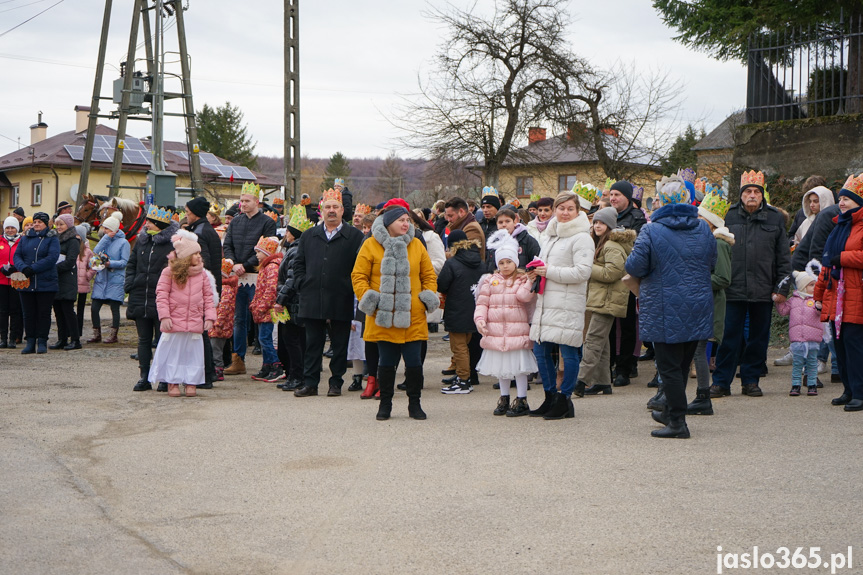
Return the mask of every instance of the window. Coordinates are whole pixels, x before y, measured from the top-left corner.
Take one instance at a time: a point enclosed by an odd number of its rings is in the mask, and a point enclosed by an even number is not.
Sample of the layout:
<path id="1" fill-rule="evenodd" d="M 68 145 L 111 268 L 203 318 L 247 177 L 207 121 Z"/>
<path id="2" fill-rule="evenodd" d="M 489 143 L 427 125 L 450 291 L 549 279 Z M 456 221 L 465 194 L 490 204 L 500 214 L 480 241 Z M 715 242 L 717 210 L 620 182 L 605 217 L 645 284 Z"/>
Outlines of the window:
<path id="1" fill-rule="evenodd" d="M 16 183 L 12 185 L 9 208 L 15 208 L 19 206 L 19 200 L 20 202 L 19 193 L 19 184 Z"/>
<path id="2" fill-rule="evenodd" d="M 32 184 L 32 198 L 31 205 L 36 206 L 41 205 L 42 201 L 42 184 L 41 180 L 39 181 L 34 181 Z"/>
<path id="3" fill-rule="evenodd" d="M 577 179 L 576 175 L 572 174 L 570 175 L 560 175 L 558 179 L 559 180 L 558 187 L 558 192 L 566 191 L 570 191 L 576 183 Z"/>
<path id="4" fill-rule="evenodd" d="M 516 192 L 517 196 L 530 196 L 533 191 L 533 177 L 516 177 Z"/>

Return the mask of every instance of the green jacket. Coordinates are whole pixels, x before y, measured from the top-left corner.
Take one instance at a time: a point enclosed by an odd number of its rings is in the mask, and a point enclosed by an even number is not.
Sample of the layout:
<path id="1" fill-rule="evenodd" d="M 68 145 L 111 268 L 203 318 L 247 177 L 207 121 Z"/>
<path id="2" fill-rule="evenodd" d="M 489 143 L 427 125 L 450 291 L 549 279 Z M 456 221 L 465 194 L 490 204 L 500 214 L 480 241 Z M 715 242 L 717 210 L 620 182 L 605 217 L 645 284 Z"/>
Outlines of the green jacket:
<path id="1" fill-rule="evenodd" d="M 626 273 L 624 265 L 627 257 L 631 251 L 637 235 L 634 230 L 617 229 L 612 231 L 608 239 L 599 254 L 595 256 L 588 287 L 586 311 L 619 317 L 626 317 L 630 289 L 620 280 Z"/>
<path id="2" fill-rule="evenodd" d="M 711 277 L 714 300 L 714 322 L 713 335 L 717 344 L 721 342 L 724 332 L 726 307 L 726 297 L 725 290 L 731 285 L 732 271 L 731 265 L 732 247 L 735 242 L 734 237 L 725 226 L 714 230 L 714 236 L 717 242 L 717 263 Z"/>

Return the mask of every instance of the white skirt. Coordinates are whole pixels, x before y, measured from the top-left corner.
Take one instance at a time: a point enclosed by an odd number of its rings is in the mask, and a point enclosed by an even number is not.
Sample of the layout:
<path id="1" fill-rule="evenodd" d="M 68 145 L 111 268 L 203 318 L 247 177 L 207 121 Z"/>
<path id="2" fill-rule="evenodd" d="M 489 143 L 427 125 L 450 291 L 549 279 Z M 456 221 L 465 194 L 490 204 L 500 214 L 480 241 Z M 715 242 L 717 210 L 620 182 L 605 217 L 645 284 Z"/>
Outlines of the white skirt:
<path id="1" fill-rule="evenodd" d="M 347 354 L 347 360 L 365 360 L 365 342 L 362 337 L 363 330 L 363 326 L 362 322 L 356 321 L 352 321 L 352 326 L 356 329 L 350 332 Z"/>
<path id="2" fill-rule="evenodd" d="M 531 350 L 523 349 L 503 352 L 495 350 L 484 349 L 476 368 L 479 373 L 497 378 L 512 379 L 518 376 L 538 372 L 537 360 Z"/>
<path id="3" fill-rule="evenodd" d="M 149 381 L 153 384 L 160 382 L 175 384 L 200 385 L 205 384 L 204 352 L 202 335 L 195 333 L 162 333 L 154 355 L 149 373 Z"/>

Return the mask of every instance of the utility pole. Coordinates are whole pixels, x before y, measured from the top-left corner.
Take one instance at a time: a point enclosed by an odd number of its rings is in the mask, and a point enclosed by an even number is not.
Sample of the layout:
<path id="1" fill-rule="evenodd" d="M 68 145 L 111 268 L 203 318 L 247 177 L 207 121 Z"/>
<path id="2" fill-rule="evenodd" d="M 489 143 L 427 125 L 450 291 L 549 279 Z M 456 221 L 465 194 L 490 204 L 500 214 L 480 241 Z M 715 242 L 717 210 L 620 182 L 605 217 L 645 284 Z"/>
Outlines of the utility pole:
<path id="1" fill-rule="evenodd" d="M 297 201 L 301 193 L 300 114 L 299 43 L 299 0 L 284 0 L 284 79 L 285 83 L 284 100 L 284 170 L 286 186 L 285 200 L 294 205 Z"/>

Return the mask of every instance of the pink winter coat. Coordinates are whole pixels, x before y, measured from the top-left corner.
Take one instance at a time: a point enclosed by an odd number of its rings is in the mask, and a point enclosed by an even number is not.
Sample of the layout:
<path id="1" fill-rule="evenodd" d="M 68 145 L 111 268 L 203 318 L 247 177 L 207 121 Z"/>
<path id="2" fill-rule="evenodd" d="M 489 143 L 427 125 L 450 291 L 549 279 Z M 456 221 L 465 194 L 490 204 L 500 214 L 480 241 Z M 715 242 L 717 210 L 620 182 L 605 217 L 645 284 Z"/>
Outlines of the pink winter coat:
<path id="1" fill-rule="evenodd" d="M 479 284 L 479 293 L 473 319 L 478 326 L 484 322 L 485 333 L 480 342 L 482 348 L 500 351 L 508 351 L 533 348 L 529 335 L 530 331 L 530 314 L 528 306 L 535 296 L 531 291 L 532 286 L 527 276 L 522 274 L 516 279 L 507 279 L 498 273 L 481 277 Z"/>
<path id="2" fill-rule="evenodd" d="M 93 255 L 92 251 L 87 244 L 85 248 L 84 256 L 76 259 L 78 291 L 79 294 L 90 293 L 92 286 L 91 281 L 97 272 L 89 268 L 89 262 Z M 90 243 L 85 240 L 88 245 Z"/>
<path id="3" fill-rule="evenodd" d="M 159 319 L 171 318 L 173 326 L 170 332 L 203 333 L 205 320 L 216 321 L 213 288 L 207 272 L 203 271 L 194 275 L 190 275 L 185 286 L 180 286 L 173 280 L 170 266 L 166 266 L 162 271 L 156 290 L 156 305 Z"/>
<path id="4" fill-rule="evenodd" d="M 777 310 L 781 315 L 790 316 L 790 341 L 795 342 L 821 342 L 825 331 L 820 319 L 822 312 L 815 307 L 813 296 L 794 291 L 792 296 L 782 303 L 777 304 Z"/>

